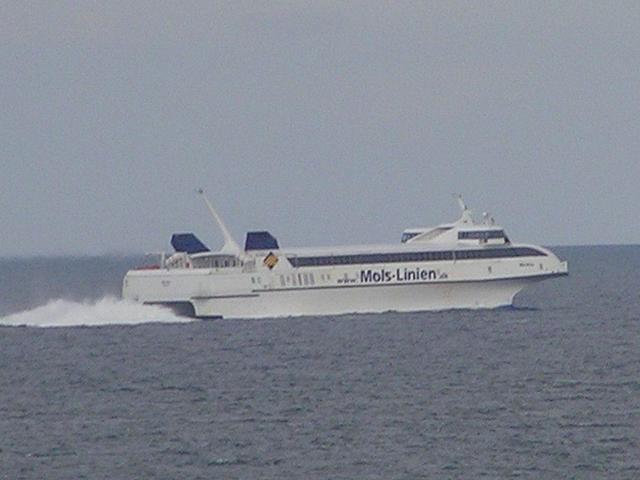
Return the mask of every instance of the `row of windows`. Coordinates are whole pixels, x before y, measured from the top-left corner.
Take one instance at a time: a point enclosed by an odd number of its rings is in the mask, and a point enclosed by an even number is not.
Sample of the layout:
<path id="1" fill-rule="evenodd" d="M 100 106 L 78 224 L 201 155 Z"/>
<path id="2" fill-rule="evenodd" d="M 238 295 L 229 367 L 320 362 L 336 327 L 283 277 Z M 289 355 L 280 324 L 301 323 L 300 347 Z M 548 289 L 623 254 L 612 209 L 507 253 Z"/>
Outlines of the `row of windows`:
<path id="1" fill-rule="evenodd" d="M 279 275 L 279 279 L 280 287 L 303 286 L 312 286 L 316 285 L 316 280 L 313 273 L 293 273 L 295 274 L 283 275 Z M 268 288 L 268 285 L 263 285 L 261 276 L 251 276 L 251 282 L 255 287 L 260 286 L 264 288 Z M 328 274 L 323 273 L 319 274 L 320 284 L 329 281 L 332 277 Z"/>
<path id="2" fill-rule="evenodd" d="M 192 263 L 194 268 L 223 268 L 234 267 L 242 265 L 240 261 L 234 258 L 229 258 L 224 260 L 214 257 L 205 257 L 197 258 L 197 257 L 192 259 Z"/>
<path id="3" fill-rule="evenodd" d="M 490 239 L 499 239 L 505 237 L 503 230 L 477 230 L 473 231 L 462 231 L 458 232 L 458 239 L 462 240 L 475 239 L 481 239 L 485 240 Z"/>
<path id="4" fill-rule="evenodd" d="M 306 257 L 287 257 L 293 267 L 326 266 L 335 265 L 391 263 L 454 260 L 481 259 L 532 256 L 545 256 L 543 252 L 532 248 L 524 247 L 516 247 L 514 248 L 490 248 L 479 250 L 438 251 L 377 254 L 343 255 Z"/>
<path id="5" fill-rule="evenodd" d="M 515 257 L 540 256 L 547 256 L 544 252 L 536 249 L 525 247 L 516 247 L 512 248 L 494 248 L 479 250 L 459 250 L 454 252 L 456 260 L 477 259 L 504 258 Z"/>
<path id="6" fill-rule="evenodd" d="M 315 279 L 312 273 L 299 273 L 298 274 L 286 275 L 280 275 L 280 287 L 297 286 L 311 286 L 315 285 Z"/>

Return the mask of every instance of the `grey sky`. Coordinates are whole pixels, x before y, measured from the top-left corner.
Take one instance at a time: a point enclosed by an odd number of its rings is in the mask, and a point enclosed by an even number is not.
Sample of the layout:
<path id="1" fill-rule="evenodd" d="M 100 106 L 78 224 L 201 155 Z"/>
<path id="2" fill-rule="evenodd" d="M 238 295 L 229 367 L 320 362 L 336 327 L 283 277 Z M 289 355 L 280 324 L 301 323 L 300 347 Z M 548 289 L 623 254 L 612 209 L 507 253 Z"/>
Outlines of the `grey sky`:
<path id="1" fill-rule="evenodd" d="M 221 238 L 193 189 L 205 187 L 240 243 L 247 229 L 269 229 L 285 246 L 398 241 L 402 228 L 454 220 L 459 213 L 451 194 L 460 191 L 477 211 L 490 210 L 515 240 L 547 244 L 640 243 L 640 122 L 640 3 L 636 2 L 287 2 L 15 2 L 0 5 L 0 243 L 3 256 L 70 253 L 141 252 L 166 247 L 173 231 L 195 231 L 209 246 L 218 247 Z"/>

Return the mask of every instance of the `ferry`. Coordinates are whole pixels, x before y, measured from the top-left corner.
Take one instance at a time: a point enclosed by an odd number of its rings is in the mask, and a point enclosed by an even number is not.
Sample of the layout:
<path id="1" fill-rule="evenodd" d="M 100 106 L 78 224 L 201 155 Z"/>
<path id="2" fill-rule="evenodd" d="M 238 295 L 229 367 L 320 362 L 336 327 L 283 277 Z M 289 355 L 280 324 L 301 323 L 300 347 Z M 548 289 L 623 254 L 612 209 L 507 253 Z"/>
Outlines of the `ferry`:
<path id="1" fill-rule="evenodd" d="M 173 254 L 160 253 L 158 265 L 129 270 L 123 281 L 123 298 L 142 303 L 168 306 L 180 314 L 201 318 L 253 318 L 364 313 L 493 308 L 513 305 L 514 296 L 529 284 L 568 274 L 568 265 L 548 249 L 534 245 L 514 243 L 487 212 L 477 219 L 459 196 L 461 215 L 457 221 L 432 227 L 409 228 L 403 231 L 399 244 L 342 246 L 315 248 L 281 248 L 277 239 L 267 231 L 247 232 L 244 248 L 240 247 L 203 191 L 198 190 L 225 239 L 221 250 L 213 252 L 192 233 L 175 233 L 171 239 Z"/>

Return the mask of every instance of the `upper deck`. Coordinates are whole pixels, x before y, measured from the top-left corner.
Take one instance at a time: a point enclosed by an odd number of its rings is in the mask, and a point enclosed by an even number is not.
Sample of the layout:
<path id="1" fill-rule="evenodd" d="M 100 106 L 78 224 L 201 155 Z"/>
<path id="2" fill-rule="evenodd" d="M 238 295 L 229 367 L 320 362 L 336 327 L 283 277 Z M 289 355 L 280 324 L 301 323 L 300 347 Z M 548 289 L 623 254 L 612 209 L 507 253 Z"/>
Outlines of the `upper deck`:
<path id="1" fill-rule="evenodd" d="M 496 224 L 493 218 L 486 212 L 478 222 L 460 197 L 461 216 L 456 222 L 432 227 L 409 228 L 403 231 L 400 244 L 334 246 L 295 248 L 281 248 L 275 238 L 268 231 L 248 232 L 243 251 L 233 239 L 216 213 L 215 218 L 220 223 L 225 239 L 225 244 L 219 252 L 213 252 L 191 233 L 174 234 L 171 242 L 176 252 L 167 258 L 161 257 L 160 269 L 206 269 L 219 273 L 254 272 L 258 269 L 278 270 L 296 268 L 399 263 L 464 261 L 534 257 L 542 257 L 553 255 L 550 251 L 534 245 L 512 244 L 502 227 Z"/>

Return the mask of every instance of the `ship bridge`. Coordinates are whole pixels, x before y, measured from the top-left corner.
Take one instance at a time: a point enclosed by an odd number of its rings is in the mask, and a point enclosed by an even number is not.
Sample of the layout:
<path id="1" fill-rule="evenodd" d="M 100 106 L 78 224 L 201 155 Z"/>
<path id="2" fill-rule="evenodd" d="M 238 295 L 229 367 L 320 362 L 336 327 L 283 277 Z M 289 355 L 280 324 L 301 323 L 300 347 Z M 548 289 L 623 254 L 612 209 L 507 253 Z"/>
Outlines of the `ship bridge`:
<path id="1" fill-rule="evenodd" d="M 503 228 L 496 224 L 492 216 L 488 213 L 483 213 L 481 221 L 477 221 L 473 216 L 472 212 L 466 205 L 459 195 L 458 200 L 461 210 L 461 216 L 456 222 L 449 224 L 444 224 L 434 227 L 407 228 L 402 234 L 401 243 L 432 243 L 437 244 L 441 243 L 471 245 L 509 244 L 510 242 Z"/>

